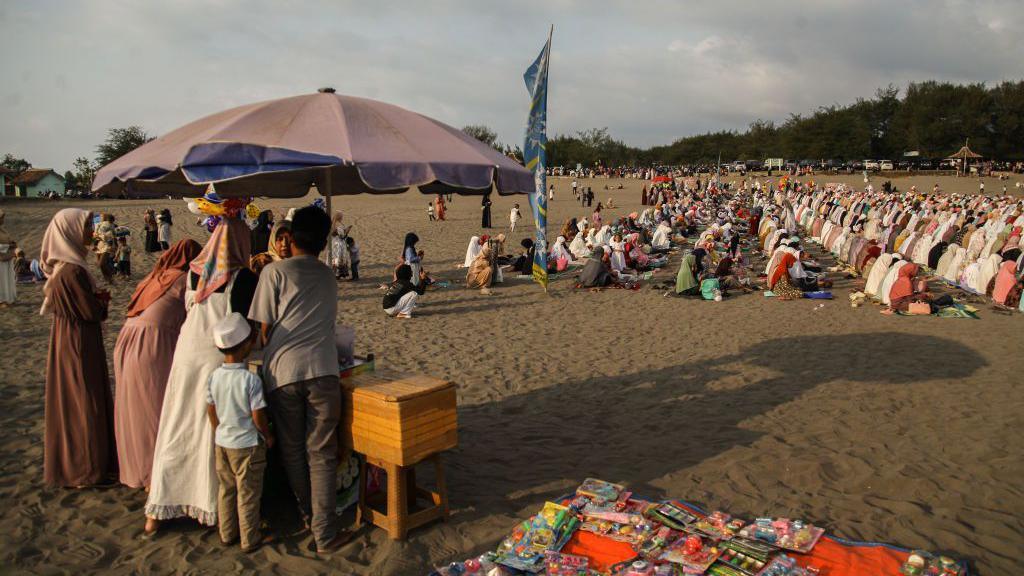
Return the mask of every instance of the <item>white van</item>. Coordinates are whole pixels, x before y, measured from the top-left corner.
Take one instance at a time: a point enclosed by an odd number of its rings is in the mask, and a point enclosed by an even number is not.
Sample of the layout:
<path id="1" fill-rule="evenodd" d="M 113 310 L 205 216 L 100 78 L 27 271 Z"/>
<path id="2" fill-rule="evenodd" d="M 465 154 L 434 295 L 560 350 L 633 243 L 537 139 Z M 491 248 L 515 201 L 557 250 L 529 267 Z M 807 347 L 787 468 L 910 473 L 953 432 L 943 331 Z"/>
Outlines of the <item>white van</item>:
<path id="1" fill-rule="evenodd" d="M 891 160 L 881 160 L 879 163 L 879 169 L 883 171 L 890 171 L 894 169 L 894 166 Z"/>
<path id="2" fill-rule="evenodd" d="M 866 159 L 864 162 L 864 170 L 880 170 L 880 164 L 877 160 Z"/>

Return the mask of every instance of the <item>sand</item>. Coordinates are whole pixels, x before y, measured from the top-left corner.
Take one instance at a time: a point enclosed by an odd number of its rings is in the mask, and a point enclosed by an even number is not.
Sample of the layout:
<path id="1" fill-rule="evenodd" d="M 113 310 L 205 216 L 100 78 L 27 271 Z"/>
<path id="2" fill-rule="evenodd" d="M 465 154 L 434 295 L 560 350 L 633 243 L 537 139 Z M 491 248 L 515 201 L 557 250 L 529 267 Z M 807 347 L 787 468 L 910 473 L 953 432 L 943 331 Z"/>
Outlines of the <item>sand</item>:
<path id="1" fill-rule="evenodd" d="M 756 293 L 716 303 L 665 298 L 657 290 L 576 292 L 570 279 L 555 281 L 547 295 L 529 281 L 511 279 L 488 297 L 460 287 L 460 264 L 469 236 L 479 233 L 479 198 L 456 197 L 443 224 L 426 221 L 427 195 L 337 197 L 363 249 L 362 282 L 339 284 L 339 321 L 356 327 L 359 352 L 374 352 L 386 366 L 452 379 L 459 384 L 460 447 L 445 456 L 452 510 L 450 521 L 414 530 L 406 543 L 392 543 L 381 530 L 362 528 L 353 543 L 327 560 L 314 555 L 284 492 L 265 511 L 282 540 L 251 555 L 221 545 L 215 532 L 188 521 L 175 522 L 153 541 L 141 541 L 145 493 L 123 487 L 77 491 L 42 486 L 43 391 L 49 320 L 38 315 L 40 287 L 21 287 L 17 305 L 0 313 L 0 506 L 0 563 L 13 573 L 97 572 L 116 574 L 258 570 L 271 573 L 425 574 L 430 566 L 492 549 L 514 524 L 589 476 L 620 482 L 647 498 L 676 497 L 749 517 L 764 514 L 807 518 L 841 537 L 952 552 L 969 559 L 982 575 L 1011 574 L 1024 567 L 1024 503 L 1022 353 L 1023 316 L 1001 316 L 982 306 L 980 320 L 882 316 L 874 306 L 852 309 L 846 297 L 856 281 L 839 280 L 834 301 L 779 302 Z M 144 207 L 175 208 L 174 237 L 205 238 L 178 201 L 5 202 L 8 229 L 34 257 L 50 214 L 70 204 L 111 212 L 138 230 Z M 408 230 L 421 236 L 428 271 L 457 285 L 427 293 L 413 321 L 385 320 L 377 285 L 388 278 Z M 608 192 L 602 179 L 586 180 L 600 201 L 615 197 L 614 217 L 639 208 L 639 181 L 625 179 L 626 190 Z M 555 235 L 565 218 L 586 212 L 572 201 L 568 179 L 557 179 L 551 230 Z M 104 325 L 109 356 L 134 282 L 115 286 L 112 318 Z M 528 213 L 526 197 L 495 199 L 494 223 L 504 227 L 514 200 Z M 152 265 L 138 233 L 133 240 L 136 282 Z M 937 179 L 946 190 L 976 192 L 978 179 Z M 896 185 L 929 190 L 936 177 L 896 180 Z M 261 201 L 277 210 L 301 201 Z M 815 180 L 860 182 L 858 175 Z M 532 233 L 525 225 L 509 244 Z M 989 192 L 1001 185 L 990 177 Z"/>

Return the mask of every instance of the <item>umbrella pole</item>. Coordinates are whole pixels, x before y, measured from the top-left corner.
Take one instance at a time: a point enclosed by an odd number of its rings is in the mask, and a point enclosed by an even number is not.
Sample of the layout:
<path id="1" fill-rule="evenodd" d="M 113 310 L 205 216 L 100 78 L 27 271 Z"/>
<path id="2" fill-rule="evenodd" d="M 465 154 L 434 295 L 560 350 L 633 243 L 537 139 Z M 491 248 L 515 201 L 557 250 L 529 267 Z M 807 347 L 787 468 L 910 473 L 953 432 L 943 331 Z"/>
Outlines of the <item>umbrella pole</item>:
<path id="1" fill-rule="evenodd" d="M 330 168 L 326 168 L 323 180 L 325 185 L 321 191 L 325 198 L 326 211 L 329 218 L 333 218 L 332 203 L 332 191 L 331 172 Z M 331 246 L 329 242 L 328 245 L 324 251 L 324 260 L 327 265 L 330 266 L 330 254 Z"/>

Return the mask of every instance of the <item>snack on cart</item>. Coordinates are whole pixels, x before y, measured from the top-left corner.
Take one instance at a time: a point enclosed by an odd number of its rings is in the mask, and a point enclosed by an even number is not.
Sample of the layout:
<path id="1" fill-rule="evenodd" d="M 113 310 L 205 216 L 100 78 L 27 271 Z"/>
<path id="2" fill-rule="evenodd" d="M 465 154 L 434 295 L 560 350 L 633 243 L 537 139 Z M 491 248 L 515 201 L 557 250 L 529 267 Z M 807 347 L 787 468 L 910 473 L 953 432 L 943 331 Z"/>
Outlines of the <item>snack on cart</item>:
<path id="1" fill-rule="evenodd" d="M 824 532 L 824 530 L 799 520 L 791 520 L 784 518 L 775 519 L 767 518 L 758 518 L 755 522 L 742 529 L 739 533 L 741 536 L 765 541 L 779 548 L 805 554 L 811 551 Z"/>

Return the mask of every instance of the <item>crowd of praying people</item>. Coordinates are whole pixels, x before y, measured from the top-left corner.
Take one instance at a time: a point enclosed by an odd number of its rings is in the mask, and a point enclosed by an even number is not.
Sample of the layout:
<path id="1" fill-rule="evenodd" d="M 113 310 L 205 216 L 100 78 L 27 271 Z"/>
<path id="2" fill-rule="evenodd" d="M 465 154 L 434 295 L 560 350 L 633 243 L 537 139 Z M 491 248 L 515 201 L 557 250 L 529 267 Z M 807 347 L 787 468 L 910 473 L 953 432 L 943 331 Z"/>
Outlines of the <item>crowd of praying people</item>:
<path id="1" fill-rule="evenodd" d="M 1020 245 L 1021 232 L 1024 225 L 1024 201 L 1008 196 L 942 194 L 937 191 L 923 195 L 913 187 L 905 193 L 889 193 L 867 189 L 858 192 L 845 185 L 831 184 L 820 187 L 798 183 L 775 192 L 755 192 L 755 209 L 771 215 L 759 223 L 759 239 L 765 251 L 772 252 L 789 235 L 803 234 L 832 254 L 851 273 L 864 279 L 863 294 L 888 306 L 886 313 L 936 313 L 943 309 L 958 308 L 950 294 L 935 294 L 929 290 L 928 279 L 978 298 L 990 297 L 998 309 L 1020 309 L 1024 259 Z"/>

